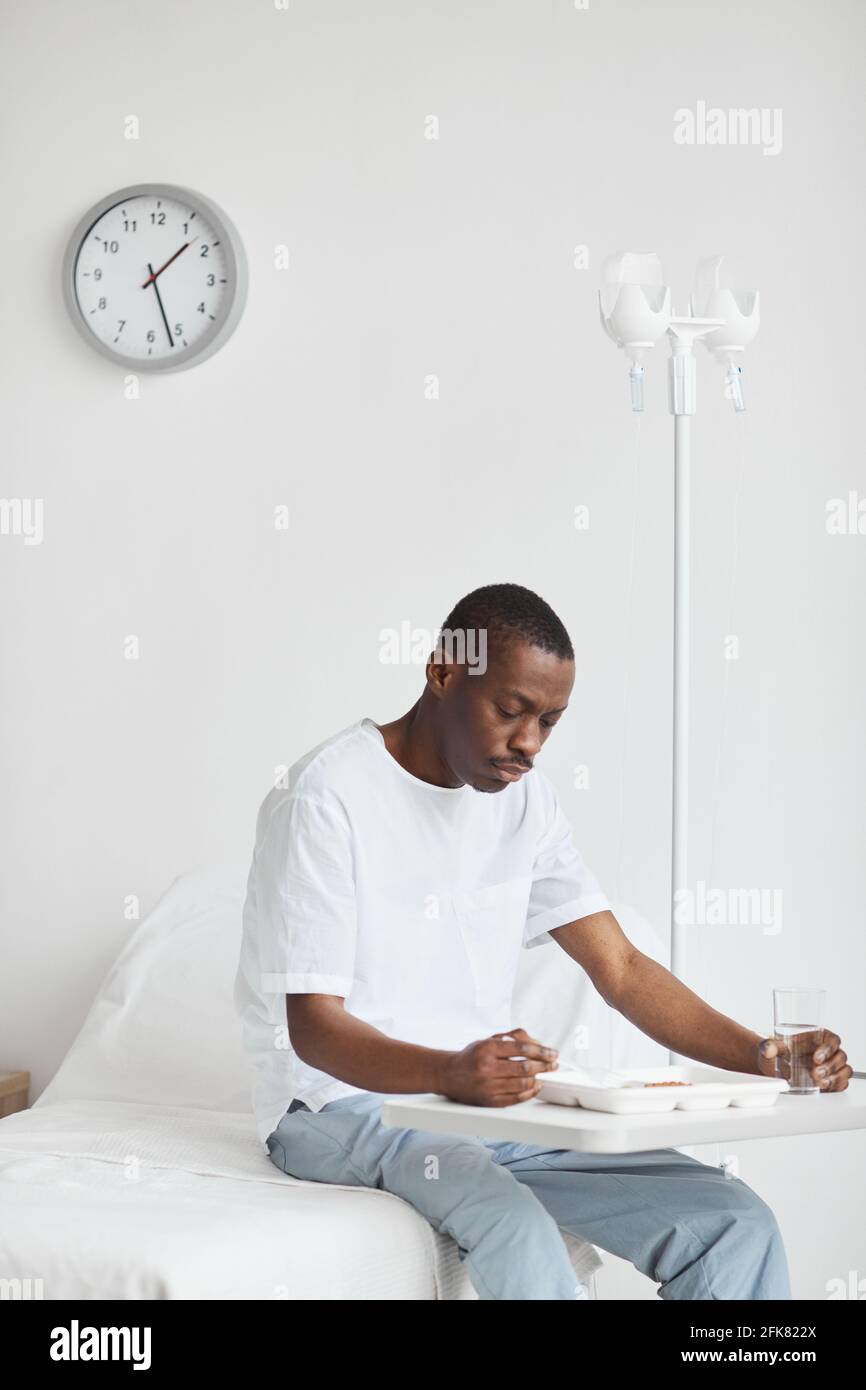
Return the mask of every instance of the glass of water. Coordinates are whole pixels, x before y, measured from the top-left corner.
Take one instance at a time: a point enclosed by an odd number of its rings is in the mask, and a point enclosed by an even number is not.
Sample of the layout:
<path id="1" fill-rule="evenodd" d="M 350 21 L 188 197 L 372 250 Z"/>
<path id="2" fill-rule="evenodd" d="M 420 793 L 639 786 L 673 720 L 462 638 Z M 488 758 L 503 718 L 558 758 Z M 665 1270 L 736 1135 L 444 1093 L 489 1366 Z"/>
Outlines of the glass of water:
<path id="1" fill-rule="evenodd" d="M 825 990 L 813 988 L 781 988 L 773 990 L 774 1008 L 774 1038 L 785 1045 L 786 1056 L 776 1058 L 776 1075 L 785 1076 L 789 1083 L 789 1093 L 804 1095 L 820 1092 L 820 1084 L 812 1075 L 813 1055 L 824 1040 L 823 1017 Z"/>

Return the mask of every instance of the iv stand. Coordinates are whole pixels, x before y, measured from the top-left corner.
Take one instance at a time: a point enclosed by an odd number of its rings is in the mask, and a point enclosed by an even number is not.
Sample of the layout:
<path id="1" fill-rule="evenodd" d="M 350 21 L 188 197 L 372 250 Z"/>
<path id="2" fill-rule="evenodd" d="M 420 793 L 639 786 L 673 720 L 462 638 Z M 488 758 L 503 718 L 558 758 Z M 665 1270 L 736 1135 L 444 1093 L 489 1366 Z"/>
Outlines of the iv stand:
<path id="1" fill-rule="evenodd" d="M 693 349 L 694 342 L 723 324 L 724 320 L 688 317 L 672 317 L 667 330 L 671 351 L 668 366 L 668 404 L 674 419 L 674 602 L 673 629 L 673 770 L 672 795 L 671 943 L 671 972 L 684 980 L 686 961 L 684 926 L 677 922 L 676 910 L 680 892 L 687 889 L 689 761 L 690 582 L 690 419 L 696 408 L 696 365 Z M 673 1064 L 676 1054 L 669 1050 L 669 1061 Z"/>
<path id="2" fill-rule="evenodd" d="M 696 366 L 693 344 L 711 334 L 707 347 L 717 360 L 726 365 L 725 389 L 738 412 L 744 409 L 738 361 L 744 347 L 751 342 L 759 328 L 759 296 L 757 290 L 736 290 L 721 284 L 724 256 L 716 255 L 699 264 L 689 315 L 677 316 L 672 310 L 670 286 L 665 285 L 659 258 L 654 254 L 617 251 L 604 262 L 599 300 L 600 321 L 604 330 L 630 360 L 629 383 L 633 412 L 643 412 L 645 354 L 667 335 L 671 351 L 668 366 L 668 405 L 674 420 L 673 762 L 672 771 L 671 972 L 682 981 L 686 971 L 686 932 L 689 922 L 677 911 L 688 893 L 688 866 L 690 611 L 690 420 L 696 409 Z M 669 1048 L 669 1062 L 674 1063 L 676 1054 Z"/>

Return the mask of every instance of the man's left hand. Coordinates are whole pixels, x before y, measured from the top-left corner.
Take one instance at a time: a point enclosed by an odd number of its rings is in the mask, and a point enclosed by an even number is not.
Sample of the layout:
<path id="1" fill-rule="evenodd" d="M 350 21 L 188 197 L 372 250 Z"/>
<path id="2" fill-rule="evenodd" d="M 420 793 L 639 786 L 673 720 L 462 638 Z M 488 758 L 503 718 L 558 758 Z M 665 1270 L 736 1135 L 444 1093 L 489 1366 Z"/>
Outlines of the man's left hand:
<path id="1" fill-rule="evenodd" d="M 812 1056 L 809 1068 L 810 1074 L 822 1091 L 841 1091 L 847 1088 L 853 1070 L 847 1061 L 847 1054 L 840 1048 L 840 1037 L 826 1028 L 823 1032 L 823 1040 Z M 781 1076 L 790 1080 L 790 1055 L 786 1042 L 770 1036 L 762 1041 L 758 1048 L 758 1068 L 761 1075 L 773 1077 Z"/>

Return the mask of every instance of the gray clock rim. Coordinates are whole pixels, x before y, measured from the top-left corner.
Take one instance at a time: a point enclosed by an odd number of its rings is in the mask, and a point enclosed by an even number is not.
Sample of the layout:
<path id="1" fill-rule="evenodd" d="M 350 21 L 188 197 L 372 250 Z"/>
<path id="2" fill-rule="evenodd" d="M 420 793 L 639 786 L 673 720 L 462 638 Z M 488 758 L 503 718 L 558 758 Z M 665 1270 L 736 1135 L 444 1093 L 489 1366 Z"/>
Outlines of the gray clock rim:
<path id="1" fill-rule="evenodd" d="M 154 373 L 180 371 L 201 363 L 218 351 L 232 335 L 243 313 L 248 293 L 248 267 L 244 247 L 237 228 L 226 212 L 209 197 L 184 185 L 150 182 L 126 186 L 107 195 L 89 208 L 78 221 L 68 240 L 62 268 L 62 284 L 64 300 L 76 330 L 92 348 L 115 365 L 137 372 Z M 170 358 L 154 362 L 120 353 L 97 338 L 84 319 L 75 288 L 75 273 L 79 256 L 85 240 L 96 223 L 116 204 L 140 196 L 164 196 L 181 201 L 210 219 L 219 231 L 232 281 L 225 310 L 196 342 Z"/>

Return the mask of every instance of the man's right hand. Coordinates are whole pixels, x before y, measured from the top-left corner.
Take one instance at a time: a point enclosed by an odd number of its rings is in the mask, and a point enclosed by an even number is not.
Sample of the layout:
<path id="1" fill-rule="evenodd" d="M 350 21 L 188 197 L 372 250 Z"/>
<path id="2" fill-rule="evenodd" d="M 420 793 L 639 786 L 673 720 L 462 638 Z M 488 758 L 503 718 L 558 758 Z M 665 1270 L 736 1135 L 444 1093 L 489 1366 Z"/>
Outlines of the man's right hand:
<path id="1" fill-rule="evenodd" d="M 463 1050 L 449 1054 L 443 1067 L 439 1091 L 449 1099 L 468 1104 L 487 1106 L 506 1106 L 530 1099 L 537 1094 L 541 1084 L 536 1079 L 537 1073 L 554 1070 L 558 1064 L 558 1050 L 547 1047 L 528 1035 L 523 1028 L 515 1028 L 469 1044 Z"/>

